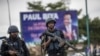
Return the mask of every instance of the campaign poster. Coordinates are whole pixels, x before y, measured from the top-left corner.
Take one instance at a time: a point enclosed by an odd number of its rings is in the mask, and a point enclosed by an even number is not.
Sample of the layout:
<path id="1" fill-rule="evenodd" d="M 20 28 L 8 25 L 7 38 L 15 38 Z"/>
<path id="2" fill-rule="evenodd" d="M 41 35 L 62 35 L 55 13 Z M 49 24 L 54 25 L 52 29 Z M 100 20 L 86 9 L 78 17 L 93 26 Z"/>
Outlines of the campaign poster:
<path id="1" fill-rule="evenodd" d="M 65 40 L 71 40 L 69 41 L 77 40 L 78 36 L 78 26 L 77 11 L 75 10 L 71 10 L 69 11 L 47 11 L 33 12 L 22 12 L 21 11 L 20 16 L 21 30 L 22 36 L 24 39 L 27 45 L 32 47 L 33 46 L 39 45 L 41 41 L 40 37 L 41 33 L 43 33 L 46 29 L 46 22 L 45 21 L 50 18 L 54 19 L 55 21 L 56 19 L 56 23 L 55 28 L 62 30 L 63 34 L 64 34 Z"/>

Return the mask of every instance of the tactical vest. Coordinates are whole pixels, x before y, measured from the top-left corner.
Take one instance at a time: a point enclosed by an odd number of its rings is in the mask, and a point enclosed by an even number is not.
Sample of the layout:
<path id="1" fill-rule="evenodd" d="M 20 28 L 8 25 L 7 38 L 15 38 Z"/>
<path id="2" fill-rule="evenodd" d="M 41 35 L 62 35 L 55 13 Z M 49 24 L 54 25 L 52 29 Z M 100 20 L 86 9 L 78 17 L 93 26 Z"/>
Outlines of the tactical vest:
<path id="1" fill-rule="evenodd" d="M 47 47 L 46 51 L 47 49 L 47 51 L 54 50 L 58 50 L 59 49 L 59 45 L 58 47 L 59 43 L 58 40 L 52 40 L 51 41 Z M 52 32 L 49 32 L 56 35 L 62 38 L 61 33 L 62 32 L 56 29 Z M 51 37 L 53 39 L 54 37 L 47 35 L 46 36 L 46 41 L 48 41 L 48 37 Z M 48 31 L 47 29 L 46 31 Z"/>

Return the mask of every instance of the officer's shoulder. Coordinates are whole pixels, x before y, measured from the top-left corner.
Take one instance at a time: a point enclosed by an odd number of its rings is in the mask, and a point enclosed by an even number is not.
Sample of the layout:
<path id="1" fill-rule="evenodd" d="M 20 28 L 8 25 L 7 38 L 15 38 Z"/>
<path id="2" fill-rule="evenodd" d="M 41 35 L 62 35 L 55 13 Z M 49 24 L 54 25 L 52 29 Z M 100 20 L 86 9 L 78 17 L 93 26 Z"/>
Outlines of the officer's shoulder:
<path id="1" fill-rule="evenodd" d="M 19 37 L 20 42 L 21 41 L 24 41 L 24 39 Z"/>

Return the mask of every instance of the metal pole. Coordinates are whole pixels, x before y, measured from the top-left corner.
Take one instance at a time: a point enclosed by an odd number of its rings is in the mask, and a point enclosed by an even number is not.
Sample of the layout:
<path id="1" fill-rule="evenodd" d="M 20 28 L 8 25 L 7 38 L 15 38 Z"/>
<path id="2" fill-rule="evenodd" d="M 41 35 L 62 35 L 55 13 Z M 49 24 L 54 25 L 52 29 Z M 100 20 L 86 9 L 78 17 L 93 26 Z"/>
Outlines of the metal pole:
<path id="1" fill-rule="evenodd" d="M 11 27 L 11 17 L 10 13 L 11 15 L 10 10 L 9 1 L 7 0 L 8 8 L 8 12 L 9 20 L 9 24 Z"/>
<path id="2" fill-rule="evenodd" d="M 87 32 L 88 42 L 87 40 L 89 50 L 87 54 L 87 56 L 90 56 L 90 42 L 89 29 L 89 19 L 88 12 L 88 8 L 87 3 L 88 5 L 87 0 L 85 0 L 86 10 L 86 28 Z"/>

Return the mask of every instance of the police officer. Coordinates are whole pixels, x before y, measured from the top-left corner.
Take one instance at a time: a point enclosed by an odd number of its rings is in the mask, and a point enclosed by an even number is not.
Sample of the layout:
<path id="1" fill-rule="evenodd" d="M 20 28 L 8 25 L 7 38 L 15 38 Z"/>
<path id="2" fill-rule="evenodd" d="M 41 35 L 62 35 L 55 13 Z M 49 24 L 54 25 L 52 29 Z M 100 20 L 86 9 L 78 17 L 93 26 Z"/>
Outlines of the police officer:
<path id="1" fill-rule="evenodd" d="M 30 56 L 29 53 L 29 52 L 26 46 L 24 41 L 20 39 L 20 37 L 18 35 L 19 31 L 17 27 L 13 25 L 11 25 L 8 29 L 9 39 L 8 37 L 4 43 L 3 41 L 1 48 L 2 56 Z"/>
<path id="2" fill-rule="evenodd" d="M 64 49 L 60 47 L 62 47 L 63 46 L 59 45 L 59 43 L 58 39 L 55 39 L 55 37 L 50 35 L 46 34 L 46 32 L 48 32 L 57 36 L 60 36 L 58 38 L 64 39 L 64 35 L 63 35 L 62 31 L 59 30 L 55 28 L 56 21 L 51 18 L 50 18 L 46 21 L 46 25 L 47 29 L 45 32 L 44 31 L 41 38 L 46 40 L 42 43 L 42 48 L 43 48 L 47 51 L 48 55 L 49 56 L 64 56 Z"/>
<path id="3" fill-rule="evenodd" d="M 46 21 L 46 24 L 47 30 L 44 31 L 46 32 L 42 32 L 44 33 L 40 36 L 42 40 L 42 44 L 41 42 L 42 46 L 42 48 L 47 51 L 48 55 L 49 56 L 66 56 L 67 54 L 65 52 L 65 48 L 71 47 L 72 48 L 76 51 L 78 51 L 78 49 L 72 46 L 67 40 L 65 42 L 64 36 L 62 31 L 55 28 L 56 21 L 54 19 L 50 18 Z M 48 35 L 48 33 L 49 33 L 49 34 Z"/>

